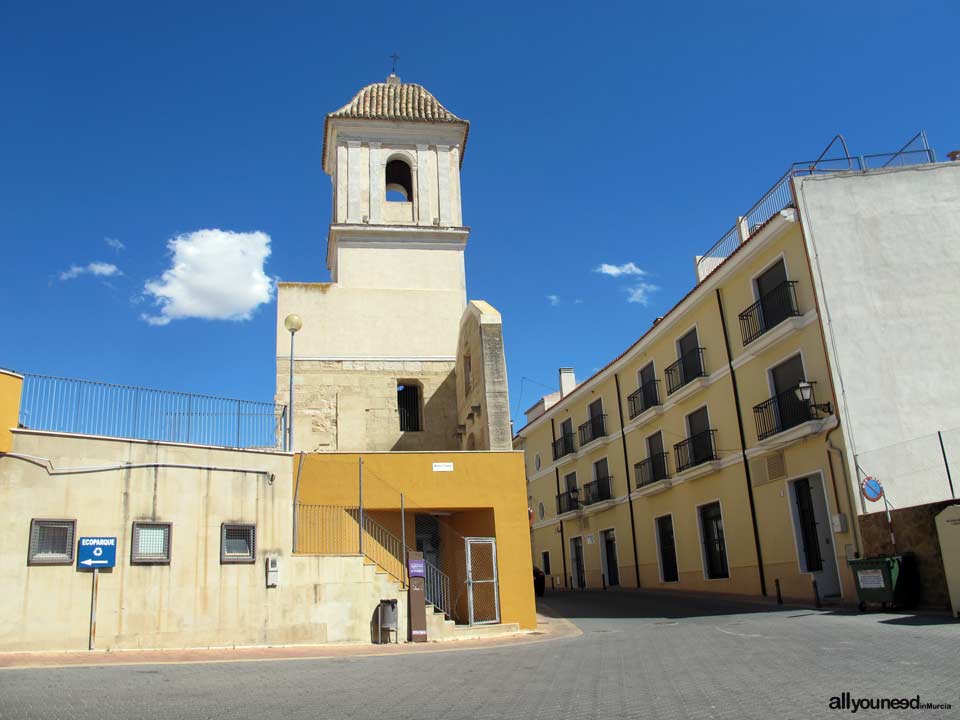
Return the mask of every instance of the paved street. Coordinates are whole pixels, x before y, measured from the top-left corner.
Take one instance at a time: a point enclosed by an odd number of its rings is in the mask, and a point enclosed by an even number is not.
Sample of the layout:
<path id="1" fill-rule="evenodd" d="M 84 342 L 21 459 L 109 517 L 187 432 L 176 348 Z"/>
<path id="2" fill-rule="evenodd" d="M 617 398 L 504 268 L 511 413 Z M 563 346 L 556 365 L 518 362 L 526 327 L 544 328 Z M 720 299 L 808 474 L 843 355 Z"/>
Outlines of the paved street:
<path id="1" fill-rule="evenodd" d="M 924 702 L 952 702 L 952 710 L 860 710 L 856 718 L 960 717 L 958 678 L 960 625 L 945 616 L 905 616 L 788 609 L 650 593 L 609 593 L 550 594 L 540 611 L 569 619 L 582 630 L 582 635 L 537 643 L 449 652 L 329 659 L 207 664 L 0 670 L 0 719 L 65 718 L 76 720 L 115 718 L 193 719 L 198 718 L 446 718 L 453 719 L 506 718 L 635 718 L 671 720 L 685 718 L 819 718 L 848 716 L 850 711 L 829 710 L 829 698 L 848 690 L 855 697 L 912 697 L 919 694 Z"/>

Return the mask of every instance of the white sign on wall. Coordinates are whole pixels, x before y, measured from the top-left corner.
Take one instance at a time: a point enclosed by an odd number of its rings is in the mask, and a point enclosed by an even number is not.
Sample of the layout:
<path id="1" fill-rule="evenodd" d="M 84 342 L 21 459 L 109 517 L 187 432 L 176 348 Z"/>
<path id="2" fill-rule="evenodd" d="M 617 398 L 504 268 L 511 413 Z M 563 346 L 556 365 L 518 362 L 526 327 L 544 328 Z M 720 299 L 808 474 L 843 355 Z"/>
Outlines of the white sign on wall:
<path id="1" fill-rule="evenodd" d="M 454 466 L 453 462 L 434 462 L 432 465 L 434 472 L 454 472 Z"/>
<path id="2" fill-rule="evenodd" d="M 866 570 L 860 570 L 857 572 L 859 583 L 861 588 L 881 589 L 885 587 L 883 575 L 882 571 L 878 569 L 870 569 Z"/>

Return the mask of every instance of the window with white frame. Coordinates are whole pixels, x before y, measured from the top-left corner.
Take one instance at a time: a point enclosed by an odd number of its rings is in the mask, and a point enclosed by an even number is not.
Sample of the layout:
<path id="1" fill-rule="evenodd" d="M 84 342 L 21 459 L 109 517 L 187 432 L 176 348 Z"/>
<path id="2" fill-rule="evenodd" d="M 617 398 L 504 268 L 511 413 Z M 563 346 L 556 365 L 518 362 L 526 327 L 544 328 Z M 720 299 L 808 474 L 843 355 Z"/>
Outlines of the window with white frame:
<path id="1" fill-rule="evenodd" d="M 31 519 L 28 558 L 28 565 L 69 565 L 73 563 L 74 553 L 75 520 L 61 520 Z"/>
<path id="2" fill-rule="evenodd" d="M 255 525 L 249 524 L 237 524 L 223 523 L 221 529 L 221 563 L 255 563 Z"/>
<path id="3" fill-rule="evenodd" d="M 163 522 L 134 522 L 133 527 L 131 550 L 131 564 L 170 564 L 170 556 L 172 524 Z"/>

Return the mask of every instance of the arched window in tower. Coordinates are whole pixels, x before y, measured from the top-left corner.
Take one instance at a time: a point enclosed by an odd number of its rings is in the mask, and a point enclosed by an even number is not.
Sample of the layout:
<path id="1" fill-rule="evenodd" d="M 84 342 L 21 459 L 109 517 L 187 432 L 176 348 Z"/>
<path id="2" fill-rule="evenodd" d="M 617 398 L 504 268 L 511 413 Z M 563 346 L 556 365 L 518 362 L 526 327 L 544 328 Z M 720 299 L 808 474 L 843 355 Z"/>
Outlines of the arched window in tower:
<path id="1" fill-rule="evenodd" d="M 386 200 L 392 202 L 412 202 L 413 197 L 412 186 L 412 173 L 410 165 L 402 159 L 394 158 L 388 161 L 385 171 L 385 180 Z"/>

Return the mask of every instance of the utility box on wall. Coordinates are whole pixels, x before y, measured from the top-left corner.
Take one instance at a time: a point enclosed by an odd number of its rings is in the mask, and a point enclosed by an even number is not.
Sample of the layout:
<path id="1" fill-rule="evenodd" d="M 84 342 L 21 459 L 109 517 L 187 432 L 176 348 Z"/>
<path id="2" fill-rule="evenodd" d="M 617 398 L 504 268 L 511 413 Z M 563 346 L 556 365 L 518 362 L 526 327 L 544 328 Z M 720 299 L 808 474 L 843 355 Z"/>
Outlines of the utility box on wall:
<path id="1" fill-rule="evenodd" d="M 266 587 L 269 588 L 275 588 L 278 586 L 279 576 L 279 555 L 267 555 L 265 559 Z"/>
<path id="2" fill-rule="evenodd" d="M 960 617 L 960 505 L 950 505 L 937 515 L 935 519 L 944 569 L 946 577 L 952 612 L 955 617 Z"/>

